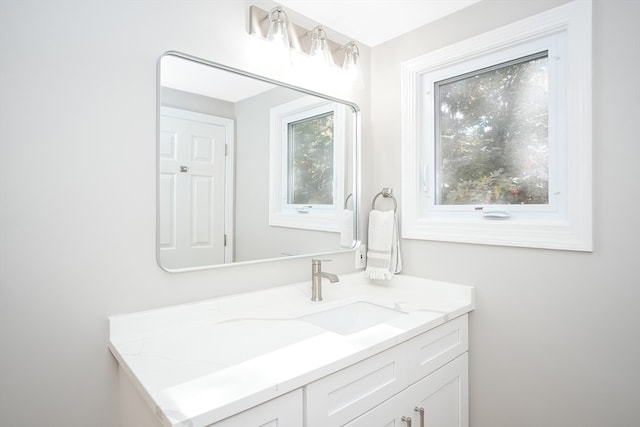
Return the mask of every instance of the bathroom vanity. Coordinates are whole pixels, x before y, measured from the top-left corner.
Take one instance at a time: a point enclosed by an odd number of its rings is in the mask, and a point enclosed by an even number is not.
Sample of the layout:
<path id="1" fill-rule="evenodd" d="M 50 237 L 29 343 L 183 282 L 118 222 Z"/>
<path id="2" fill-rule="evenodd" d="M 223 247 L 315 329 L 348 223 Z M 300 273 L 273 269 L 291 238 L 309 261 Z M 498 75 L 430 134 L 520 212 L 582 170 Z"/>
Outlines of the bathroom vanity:
<path id="1" fill-rule="evenodd" d="M 339 283 L 323 285 L 323 301 L 312 302 L 310 281 L 250 293 L 240 294 L 162 309 L 110 317 L 110 349 L 123 370 L 157 415 L 159 425 L 203 427 L 258 426 L 298 427 L 361 426 L 468 426 L 468 314 L 474 307 L 474 291 L 472 287 L 401 275 L 388 282 L 371 282 L 361 272 L 342 276 Z"/>

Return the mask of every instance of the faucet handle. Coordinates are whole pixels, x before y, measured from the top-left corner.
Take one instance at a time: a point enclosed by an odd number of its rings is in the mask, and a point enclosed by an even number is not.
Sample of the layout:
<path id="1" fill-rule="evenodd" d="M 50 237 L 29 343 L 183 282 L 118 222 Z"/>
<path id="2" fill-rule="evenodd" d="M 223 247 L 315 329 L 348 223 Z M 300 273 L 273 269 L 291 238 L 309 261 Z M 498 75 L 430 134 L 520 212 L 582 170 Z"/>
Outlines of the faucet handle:
<path id="1" fill-rule="evenodd" d="M 323 262 L 330 262 L 333 260 L 331 259 L 314 259 L 316 258 L 312 259 L 312 264 L 319 265 Z"/>

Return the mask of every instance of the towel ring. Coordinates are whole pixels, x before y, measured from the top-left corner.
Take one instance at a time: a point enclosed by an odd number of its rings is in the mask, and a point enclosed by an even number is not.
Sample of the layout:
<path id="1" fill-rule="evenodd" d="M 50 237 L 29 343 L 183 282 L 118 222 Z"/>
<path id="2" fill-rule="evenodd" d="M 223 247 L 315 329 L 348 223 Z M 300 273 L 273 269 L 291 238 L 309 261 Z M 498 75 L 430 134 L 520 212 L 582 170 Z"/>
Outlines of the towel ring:
<path id="1" fill-rule="evenodd" d="M 352 198 L 353 194 L 351 192 L 346 198 L 344 204 L 344 209 L 348 209 L 347 208 L 348 201 Z"/>
<path id="2" fill-rule="evenodd" d="M 375 205 L 376 201 L 379 196 L 383 196 L 383 198 L 391 198 L 394 204 L 394 208 L 393 210 L 395 214 L 397 211 L 397 202 L 395 198 L 392 193 L 392 189 L 390 188 L 383 188 L 382 191 L 377 194 L 376 195 L 373 199 L 372 204 L 372 209 L 375 209 Z"/>

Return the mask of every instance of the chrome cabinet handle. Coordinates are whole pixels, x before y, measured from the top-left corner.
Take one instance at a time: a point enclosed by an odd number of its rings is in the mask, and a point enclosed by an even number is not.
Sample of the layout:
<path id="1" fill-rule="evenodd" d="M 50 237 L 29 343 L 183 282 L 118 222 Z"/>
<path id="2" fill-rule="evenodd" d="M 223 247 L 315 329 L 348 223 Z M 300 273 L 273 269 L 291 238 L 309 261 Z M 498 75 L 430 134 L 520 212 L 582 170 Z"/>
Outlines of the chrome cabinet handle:
<path id="1" fill-rule="evenodd" d="M 417 405 L 414 409 L 414 411 L 418 412 L 420 416 L 420 427 L 424 427 L 424 412 L 425 412 L 423 407 L 417 407 Z"/>
<path id="2" fill-rule="evenodd" d="M 188 166 L 182 165 L 180 167 L 180 172 L 187 172 L 189 168 Z"/>
<path id="3" fill-rule="evenodd" d="M 406 422 L 407 426 L 407 427 L 411 427 L 412 425 L 412 419 L 409 417 L 402 416 L 401 421 Z"/>

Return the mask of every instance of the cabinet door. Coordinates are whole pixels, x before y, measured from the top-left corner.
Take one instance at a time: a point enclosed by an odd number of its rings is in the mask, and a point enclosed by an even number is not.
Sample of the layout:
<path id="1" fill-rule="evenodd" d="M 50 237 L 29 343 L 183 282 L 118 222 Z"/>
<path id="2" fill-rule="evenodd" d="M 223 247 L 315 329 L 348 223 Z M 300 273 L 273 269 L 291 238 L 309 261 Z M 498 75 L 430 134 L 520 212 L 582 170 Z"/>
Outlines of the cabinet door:
<path id="1" fill-rule="evenodd" d="M 343 426 L 346 427 L 468 427 L 468 352 L 457 358 L 411 386 Z"/>
<path id="2" fill-rule="evenodd" d="M 299 427 L 303 426 L 302 390 L 299 389 L 269 401 L 243 412 L 213 424 L 207 427 Z"/>
<path id="3" fill-rule="evenodd" d="M 469 423 L 468 416 L 468 352 L 460 356 L 413 385 L 407 389 L 409 405 L 404 411 L 413 419 L 412 427 L 468 427 Z M 424 421 L 421 425 L 420 416 L 424 416 Z M 416 411 L 422 409 L 423 415 Z"/>

